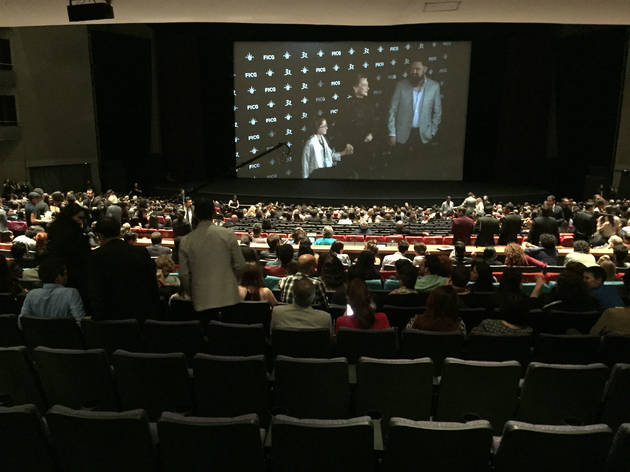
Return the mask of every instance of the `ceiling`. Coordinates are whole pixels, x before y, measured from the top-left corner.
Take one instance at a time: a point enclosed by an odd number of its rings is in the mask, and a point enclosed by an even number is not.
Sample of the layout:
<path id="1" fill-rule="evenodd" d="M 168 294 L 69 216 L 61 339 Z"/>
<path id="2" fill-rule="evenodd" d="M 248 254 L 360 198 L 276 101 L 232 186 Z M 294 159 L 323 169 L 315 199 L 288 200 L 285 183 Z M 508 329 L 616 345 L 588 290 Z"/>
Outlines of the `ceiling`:
<path id="1" fill-rule="evenodd" d="M 425 0 L 350 0 L 343 2 L 336 0 L 305 1 L 301 0 L 112 0 L 115 16 L 115 20 L 103 20 L 90 23 L 153 23 L 176 22 L 219 22 L 351 25 L 385 25 L 427 23 L 458 23 L 471 22 L 597 24 L 630 25 L 630 0 L 463 0 L 459 2 L 431 0 L 428 9 L 459 7 L 454 11 L 425 11 Z M 66 10 L 67 0 L 0 0 L 0 26 L 69 25 Z"/>

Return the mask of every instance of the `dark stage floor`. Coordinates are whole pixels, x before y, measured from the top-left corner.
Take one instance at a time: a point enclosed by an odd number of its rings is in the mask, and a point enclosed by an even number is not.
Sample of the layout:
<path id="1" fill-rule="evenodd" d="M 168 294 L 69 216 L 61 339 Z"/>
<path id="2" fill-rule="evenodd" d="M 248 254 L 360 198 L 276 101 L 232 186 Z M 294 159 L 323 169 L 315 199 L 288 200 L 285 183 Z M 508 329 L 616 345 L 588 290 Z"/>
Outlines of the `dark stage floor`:
<path id="1" fill-rule="evenodd" d="M 476 195 L 488 195 L 492 202 L 508 202 L 542 201 L 547 194 L 547 190 L 535 187 L 510 185 L 494 183 L 479 183 L 452 181 L 371 181 L 349 180 L 342 181 L 316 180 L 224 179 L 214 181 L 193 183 L 184 186 L 189 193 L 204 195 L 226 202 L 235 192 L 242 203 L 251 203 L 261 201 L 278 201 L 294 203 L 334 204 L 353 203 L 365 205 L 402 203 L 406 202 L 422 205 L 434 204 L 443 201 L 446 195 L 451 195 L 456 204 L 465 198 L 468 192 L 472 192 Z M 177 193 L 176 186 L 161 186 L 158 191 Z"/>

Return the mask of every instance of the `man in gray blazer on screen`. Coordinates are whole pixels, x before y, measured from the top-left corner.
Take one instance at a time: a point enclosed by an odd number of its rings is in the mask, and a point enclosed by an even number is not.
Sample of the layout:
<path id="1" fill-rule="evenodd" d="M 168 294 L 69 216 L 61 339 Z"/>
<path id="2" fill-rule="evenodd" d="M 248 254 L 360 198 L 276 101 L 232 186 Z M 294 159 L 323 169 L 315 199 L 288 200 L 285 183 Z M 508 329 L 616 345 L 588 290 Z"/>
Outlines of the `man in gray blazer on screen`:
<path id="1" fill-rule="evenodd" d="M 428 69 L 425 60 L 415 60 L 411 63 L 409 78 L 398 81 L 390 103 L 388 120 L 389 142 L 391 146 L 398 146 L 403 154 L 414 153 L 432 140 L 437 133 L 441 120 L 442 111 L 440 89 L 439 83 L 425 76 Z"/>

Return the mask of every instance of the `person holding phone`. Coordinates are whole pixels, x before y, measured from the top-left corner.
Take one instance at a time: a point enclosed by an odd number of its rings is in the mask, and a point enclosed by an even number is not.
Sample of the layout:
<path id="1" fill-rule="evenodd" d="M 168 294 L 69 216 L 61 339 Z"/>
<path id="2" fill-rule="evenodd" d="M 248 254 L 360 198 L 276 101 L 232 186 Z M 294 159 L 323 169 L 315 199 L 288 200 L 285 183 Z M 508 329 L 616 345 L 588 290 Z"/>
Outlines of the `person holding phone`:
<path id="1" fill-rule="evenodd" d="M 357 278 L 350 280 L 346 294 L 348 303 L 345 315 L 336 319 L 336 331 L 343 327 L 358 329 L 386 329 L 390 328 L 389 322 L 385 313 L 376 313 L 374 304 L 371 299 L 366 285 L 364 281 Z"/>

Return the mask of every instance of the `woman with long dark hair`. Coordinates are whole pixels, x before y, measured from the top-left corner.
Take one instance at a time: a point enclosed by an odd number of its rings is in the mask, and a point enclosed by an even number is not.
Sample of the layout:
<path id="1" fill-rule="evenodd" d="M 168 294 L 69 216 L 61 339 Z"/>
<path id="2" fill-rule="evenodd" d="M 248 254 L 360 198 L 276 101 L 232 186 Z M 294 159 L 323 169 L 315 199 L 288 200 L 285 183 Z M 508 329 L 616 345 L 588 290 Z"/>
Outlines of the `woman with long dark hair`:
<path id="1" fill-rule="evenodd" d="M 341 327 L 345 327 L 359 329 L 386 329 L 390 327 L 387 317 L 384 313 L 376 313 L 374 304 L 371 299 L 365 282 L 356 278 L 350 281 L 346 294 L 348 302 L 348 308 L 345 315 L 337 319 L 336 324 L 337 332 Z"/>
<path id="2" fill-rule="evenodd" d="M 425 312 L 422 314 L 418 314 L 410 320 L 409 327 L 422 330 L 447 332 L 450 331 L 461 331 L 465 333 L 466 329 L 464 323 L 458 316 L 458 297 L 454 288 L 450 285 L 445 285 L 437 288 L 432 291 L 427 299 Z"/>
<path id="3" fill-rule="evenodd" d="M 373 280 L 380 279 L 380 273 L 375 265 L 375 257 L 372 251 L 368 250 L 364 250 L 359 255 L 354 266 L 351 267 L 348 272 L 348 279 L 358 278 L 361 280 Z"/>
<path id="4" fill-rule="evenodd" d="M 470 275 L 470 280 L 473 282 L 470 287 L 471 292 L 493 292 L 495 289 L 493 284 L 494 282 L 491 266 L 484 261 L 480 260 L 476 260 L 472 263 Z"/>

